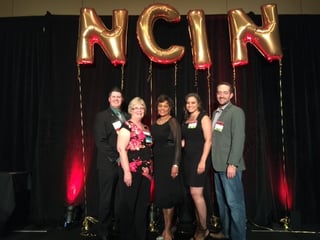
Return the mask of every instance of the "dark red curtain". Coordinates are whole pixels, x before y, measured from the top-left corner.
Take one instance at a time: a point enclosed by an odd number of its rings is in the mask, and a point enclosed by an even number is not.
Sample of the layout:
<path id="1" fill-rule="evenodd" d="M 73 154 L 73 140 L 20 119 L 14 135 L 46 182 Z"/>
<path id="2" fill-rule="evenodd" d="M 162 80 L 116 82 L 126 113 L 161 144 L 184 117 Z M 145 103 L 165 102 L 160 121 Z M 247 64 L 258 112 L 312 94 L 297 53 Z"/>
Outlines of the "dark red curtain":
<path id="1" fill-rule="evenodd" d="M 213 63 L 212 67 L 209 71 L 203 70 L 195 71 L 193 65 L 186 17 L 182 16 L 181 23 L 170 24 L 160 20 L 155 23 L 154 33 L 159 45 L 164 48 L 174 44 L 186 46 L 185 56 L 175 65 L 152 64 L 140 49 L 136 35 L 136 23 L 139 16 L 130 16 L 128 28 L 128 50 L 125 67 L 113 66 L 103 53 L 99 46 L 95 46 L 95 60 L 93 64 L 80 66 L 80 83 L 75 59 L 77 46 L 78 28 L 78 16 L 55 16 L 48 14 L 42 17 L 0 18 L 0 82 L 1 86 L 0 119 L 1 142 L 0 147 L 1 171 L 26 171 L 30 173 L 31 180 L 30 214 L 30 221 L 39 224 L 57 223 L 63 219 L 66 203 L 67 188 L 66 184 L 72 161 L 76 160 L 82 164 L 82 140 L 85 139 L 85 158 L 87 178 L 87 193 L 81 192 L 76 203 L 86 205 L 89 214 L 95 214 L 96 199 L 94 145 L 92 135 L 92 125 L 95 114 L 107 106 L 106 96 L 109 89 L 116 85 L 120 86 L 123 78 L 126 103 L 134 96 L 142 96 L 148 104 L 148 115 L 145 120 L 149 125 L 154 118 L 154 100 L 160 93 L 165 93 L 176 99 L 176 110 L 178 119 L 182 119 L 184 97 L 188 92 L 195 91 L 199 92 L 210 115 L 215 106 L 214 88 L 219 81 L 234 81 L 230 57 L 227 15 L 207 15 L 206 20 L 209 45 Z M 319 224 L 320 181 L 317 176 L 320 168 L 319 157 L 320 129 L 317 124 L 320 120 L 319 111 L 320 47 L 315 33 L 320 17 L 311 15 L 279 15 L 280 34 L 283 52 L 282 67 L 278 61 L 269 62 L 253 47 L 249 45 L 249 64 L 236 68 L 237 103 L 245 110 L 247 121 L 245 155 L 247 167 L 244 177 L 248 220 L 264 226 L 268 226 L 293 212 L 298 213 L 303 224 Z M 84 135 L 81 136 L 80 103 L 82 103 Z M 112 16 L 102 16 L 105 25 L 110 28 Z M 261 16 L 250 13 L 250 17 L 260 26 Z"/>

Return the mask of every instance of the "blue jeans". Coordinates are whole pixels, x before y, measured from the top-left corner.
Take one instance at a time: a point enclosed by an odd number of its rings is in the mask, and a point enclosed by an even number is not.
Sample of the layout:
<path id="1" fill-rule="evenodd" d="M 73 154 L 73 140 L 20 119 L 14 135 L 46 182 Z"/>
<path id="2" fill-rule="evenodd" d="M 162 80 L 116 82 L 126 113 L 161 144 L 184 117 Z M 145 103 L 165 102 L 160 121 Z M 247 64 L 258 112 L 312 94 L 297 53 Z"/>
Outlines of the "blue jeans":
<path id="1" fill-rule="evenodd" d="M 214 174 L 215 188 L 217 201 L 219 209 L 219 213 L 221 221 L 223 234 L 227 237 L 231 237 L 232 240 L 246 240 L 246 212 L 242 179 L 242 171 L 237 171 L 236 176 L 232 179 L 227 178 L 226 172 L 215 172 Z"/>

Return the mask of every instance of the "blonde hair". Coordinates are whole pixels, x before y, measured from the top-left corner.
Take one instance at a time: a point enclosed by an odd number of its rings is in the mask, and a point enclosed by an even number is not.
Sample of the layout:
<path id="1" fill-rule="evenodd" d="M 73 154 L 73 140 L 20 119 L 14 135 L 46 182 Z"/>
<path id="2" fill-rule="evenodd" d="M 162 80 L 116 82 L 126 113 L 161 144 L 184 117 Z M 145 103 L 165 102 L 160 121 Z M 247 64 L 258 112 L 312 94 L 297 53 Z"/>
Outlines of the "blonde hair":
<path id="1" fill-rule="evenodd" d="M 133 109 L 135 105 L 141 105 L 144 109 L 145 113 L 146 111 L 146 105 L 143 99 L 139 97 L 135 97 L 129 102 L 128 107 L 128 113 L 131 114 L 132 110 Z"/>

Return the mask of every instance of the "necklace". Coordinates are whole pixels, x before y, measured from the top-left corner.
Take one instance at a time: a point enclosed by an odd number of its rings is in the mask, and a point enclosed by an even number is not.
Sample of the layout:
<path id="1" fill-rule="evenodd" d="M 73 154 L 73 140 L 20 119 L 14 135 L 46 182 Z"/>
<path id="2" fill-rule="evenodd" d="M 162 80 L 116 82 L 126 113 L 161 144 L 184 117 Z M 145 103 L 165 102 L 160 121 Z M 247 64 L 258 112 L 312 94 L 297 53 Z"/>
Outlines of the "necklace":
<path id="1" fill-rule="evenodd" d="M 168 121 L 171 117 L 169 114 L 168 116 L 166 116 L 158 118 L 157 122 L 158 124 L 162 124 Z"/>
<path id="2" fill-rule="evenodd" d="M 137 121 L 133 121 L 131 118 L 130 120 L 133 124 L 134 122 L 134 126 L 135 124 L 138 128 L 143 129 L 144 127 L 144 126 L 141 122 Z"/>

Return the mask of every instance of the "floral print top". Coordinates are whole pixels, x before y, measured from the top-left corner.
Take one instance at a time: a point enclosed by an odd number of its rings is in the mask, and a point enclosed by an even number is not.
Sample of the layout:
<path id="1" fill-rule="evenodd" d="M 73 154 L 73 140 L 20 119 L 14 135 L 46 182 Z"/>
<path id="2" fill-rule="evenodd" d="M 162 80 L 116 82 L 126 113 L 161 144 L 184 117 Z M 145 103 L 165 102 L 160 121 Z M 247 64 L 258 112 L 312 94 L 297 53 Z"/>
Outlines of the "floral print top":
<path id="1" fill-rule="evenodd" d="M 140 128 L 131 121 L 129 120 L 124 123 L 122 127 L 130 131 L 130 139 L 129 143 L 127 147 L 127 151 L 130 169 L 131 172 L 136 173 L 140 173 L 146 177 L 151 180 L 153 172 L 152 149 L 152 139 L 151 134 L 149 128 L 145 124 L 144 129 Z"/>

